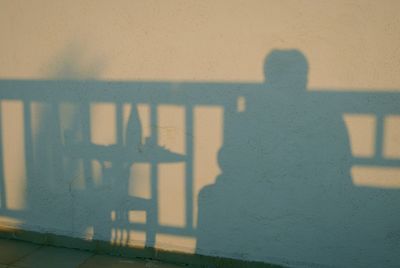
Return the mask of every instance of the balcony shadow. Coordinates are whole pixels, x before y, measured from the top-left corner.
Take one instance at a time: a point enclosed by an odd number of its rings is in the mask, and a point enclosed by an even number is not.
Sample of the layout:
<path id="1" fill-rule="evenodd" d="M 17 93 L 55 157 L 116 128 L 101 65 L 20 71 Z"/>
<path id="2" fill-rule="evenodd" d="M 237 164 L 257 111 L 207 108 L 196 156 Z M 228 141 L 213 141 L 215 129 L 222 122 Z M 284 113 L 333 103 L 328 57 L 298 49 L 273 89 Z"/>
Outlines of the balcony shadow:
<path id="1" fill-rule="evenodd" d="M 309 89 L 307 83 L 309 66 L 306 58 L 299 50 L 274 50 L 267 57 L 265 63 L 266 83 L 210 83 L 206 82 L 102 81 L 91 80 L 101 71 L 96 64 L 89 64 L 88 76 L 81 76 L 85 69 L 78 68 L 80 53 L 75 49 L 65 54 L 69 61 L 64 61 L 54 80 L 0 80 L 0 175 L 0 215 L 19 221 L 19 228 L 106 241 L 115 246 L 138 245 L 151 248 L 172 246 L 156 243 L 159 234 L 192 239 L 195 243 L 192 249 L 186 244 L 172 240 L 174 249 L 194 250 L 199 254 L 308 267 L 314 265 L 363 267 L 370 266 L 392 267 L 399 263 L 400 213 L 397 208 L 400 198 L 396 182 L 380 188 L 354 184 L 353 167 L 379 167 L 398 171 L 399 157 L 383 158 L 384 121 L 387 116 L 400 114 L 400 95 L 384 91 L 380 93 Z M 195 189 L 196 149 L 195 111 L 199 107 L 219 107 L 223 112 L 223 144 L 218 153 L 218 164 L 222 172 L 200 191 L 197 205 Z M 169 210 L 168 214 L 182 208 L 183 224 L 174 226 L 160 222 L 160 165 L 164 163 L 182 163 L 183 204 Z M 370 157 L 355 157 L 349 135 L 349 128 L 342 119 L 345 113 L 376 115 L 375 153 Z M 160 105 L 179 106 L 183 111 L 183 153 L 160 145 Z M 99 116 L 98 121 L 113 121 L 112 127 L 94 128 L 93 106 L 104 103 L 110 113 Z M 136 196 L 130 193 L 132 180 L 143 182 L 148 179 L 149 197 Z M 132 174 L 132 165 L 146 163 L 149 172 Z M 116 135 L 104 142 L 95 141 L 95 136 L 110 131 Z M 148 107 L 148 122 L 144 122 L 138 107 L 143 103 Z M 131 220 L 131 211 L 143 212 L 144 218 L 139 223 Z M 21 128 L 13 134 L 9 122 L 11 117 Z M 22 199 L 20 208 L 13 205 L 16 198 Z M 23 169 L 20 175 L 9 170 Z M 145 126 L 151 133 L 145 135 Z M 198 205 L 198 222 L 195 214 Z"/>

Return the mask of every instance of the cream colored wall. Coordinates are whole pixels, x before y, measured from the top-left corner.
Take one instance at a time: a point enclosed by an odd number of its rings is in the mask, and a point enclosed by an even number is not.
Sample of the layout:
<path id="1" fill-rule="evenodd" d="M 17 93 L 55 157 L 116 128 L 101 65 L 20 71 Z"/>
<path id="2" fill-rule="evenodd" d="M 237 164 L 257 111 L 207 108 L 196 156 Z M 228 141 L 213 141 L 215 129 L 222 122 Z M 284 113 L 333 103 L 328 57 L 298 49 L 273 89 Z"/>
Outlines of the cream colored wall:
<path id="1" fill-rule="evenodd" d="M 255 82 L 264 82 L 263 66 L 265 56 L 274 49 L 297 49 L 304 53 L 310 66 L 309 85 L 310 90 L 383 92 L 400 90 L 400 36 L 399 1 L 213 1 L 4 1 L 0 2 L 0 79 L 35 80 L 61 79 L 115 81 Z M 22 102 L 3 100 L 1 104 L 1 122 L 8 210 L 29 211 L 29 206 L 22 197 L 28 192 L 23 133 L 24 119 Z M 223 108 L 216 106 L 199 106 L 194 109 L 194 131 L 196 138 L 194 146 L 193 227 L 196 227 L 198 194 L 204 186 L 215 182 L 216 177 L 221 171 L 217 162 L 217 153 L 223 143 Z M 159 220 L 161 225 L 185 228 L 185 164 L 159 166 Z M 173 152 L 185 154 L 185 111 L 183 106 L 159 106 L 159 125 L 158 142 Z M 90 106 L 91 142 L 108 145 L 115 143 L 115 108 L 112 103 L 95 103 Z M 348 114 L 343 116 L 349 131 L 353 155 L 374 156 L 373 139 L 374 117 Z M 395 168 L 380 173 L 379 168 L 365 169 L 354 167 L 352 171 L 354 185 L 396 189 L 400 187 L 399 170 Z M 196 237 L 157 234 L 155 247 L 194 253 L 196 249 Z M 130 196 L 149 198 L 150 168 L 144 164 L 132 167 L 131 174 L 140 174 L 144 178 L 139 182 L 130 176 Z M 41 223 L 39 217 L 31 223 L 34 229 L 91 237 L 93 231 L 90 226 L 83 234 L 56 221 Z M 385 153 L 395 159 L 399 158 L 397 147 L 400 143 L 398 137 L 398 116 L 392 116 L 387 122 L 389 128 Z M 223 256 L 282 262 L 282 256 L 241 255 L 227 250 L 218 254 Z M 149 108 L 144 104 L 138 108 L 145 138 L 149 136 L 151 126 Z M 40 120 L 35 121 L 35 116 L 46 110 L 45 104 L 36 103 L 32 107 L 33 134 L 40 129 Z M 70 186 L 77 190 L 84 188 L 82 169 L 71 185 L 65 185 L 66 195 Z M 19 225 L 18 217 L 3 214 L 0 219 L 4 224 Z M 94 161 L 92 165 L 95 183 L 101 183 L 100 165 Z M 130 244 L 144 246 L 144 234 L 133 230 L 135 239 Z M 65 105 L 65 114 L 74 113 L 72 103 Z M 140 222 L 146 222 L 145 217 L 139 214 L 131 216 Z M 124 106 L 124 118 L 126 125 L 130 107 Z M 255 245 L 244 250 L 245 252 L 258 251 Z M 114 238 L 130 235 L 113 233 Z M 390 179 L 376 181 L 376 176 Z M 60 186 L 48 182 L 54 189 Z M 66 204 L 65 212 L 72 213 Z M 205 254 L 217 254 L 205 250 Z M 66 127 L 73 124 L 66 121 Z M 65 202 L 73 202 L 66 197 Z"/>
<path id="2" fill-rule="evenodd" d="M 267 52 L 277 48 L 295 48 L 301 50 L 309 60 L 311 68 L 309 83 L 311 87 L 355 88 L 399 88 L 400 80 L 398 74 L 400 67 L 399 34 L 398 1 L 209 1 L 116 1 L 112 4 L 108 1 L 1 1 L 0 31 L 2 36 L 0 78 L 50 78 L 57 74 L 57 67 L 67 57 L 77 65 L 79 76 L 94 76 L 98 79 L 127 80 L 248 81 L 263 81 L 262 64 Z"/>

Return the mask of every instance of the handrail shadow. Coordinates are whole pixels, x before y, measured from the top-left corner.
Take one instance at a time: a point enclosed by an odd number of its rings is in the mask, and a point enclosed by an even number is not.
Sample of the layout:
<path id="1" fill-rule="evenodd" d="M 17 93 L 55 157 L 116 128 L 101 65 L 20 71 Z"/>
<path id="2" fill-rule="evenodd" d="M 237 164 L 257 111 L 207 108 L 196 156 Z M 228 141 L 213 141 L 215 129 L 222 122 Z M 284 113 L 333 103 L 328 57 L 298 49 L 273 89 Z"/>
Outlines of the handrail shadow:
<path id="1" fill-rule="evenodd" d="M 129 244 L 131 231 L 145 232 L 145 246 L 155 247 L 157 233 L 196 238 L 196 253 L 281 263 L 293 260 L 298 266 L 313 263 L 342 266 L 350 265 L 359 266 L 386 261 L 388 266 L 400 262 L 397 255 L 400 215 L 397 208 L 400 184 L 396 181 L 380 189 L 354 182 L 354 168 L 377 167 L 399 173 L 400 156 L 387 157 L 383 154 L 387 118 L 400 116 L 400 95 L 394 92 L 338 91 L 334 89 L 307 89 L 308 62 L 300 51 L 274 51 L 268 56 L 265 67 L 267 83 L 154 82 L 150 81 L 41 80 L 0 80 L 0 152 L 0 215 L 18 219 L 23 229 L 48 229 L 58 233 L 80 237 L 91 227 L 93 238 L 113 242 L 116 246 Z M 223 112 L 222 136 L 223 142 L 218 154 L 218 163 L 221 171 L 214 183 L 204 187 L 196 200 L 194 172 L 195 167 L 195 109 L 203 107 L 220 107 Z M 159 223 L 159 163 L 184 163 L 184 225 L 175 226 Z M 23 147 L 23 162 L 25 172 L 26 186 L 19 197 L 27 205 L 21 209 L 12 209 L 8 203 L 10 182 L 6 158 L 11 154 L 4 141 L 12 142 L 5 121 L 16 110 L 20 112 Z M 184 152 L 177 152 L 159 145 L 159 105 L 184 107 Z M 346 114 L 371 116 L 374 126 L 373 154 L 366 156 L 354 156 L 348 127 L 342 118 Z M 91 106 L 104 102 L 112 107 L 115 138 L 113 143 L 101 144 L 93 141 Z M 150 198 L 132 196 L 129 192 L 132 166 L 136 163 L 149 164 L 150 180 Z M 144 137 L 144 124 L 137 107 L 143 103 L 149 108 L 150 136 Z M 145 221 L 131 222 L 130 211 L 145 211 Z M 34 112 L 33 105 L 40 105 L 39 112 Z M 100 166 L 95 173 L 93 166 L 95 161 Z M 198 222 L 195 214 L 198 205 Z M 128 108 L 128 117 L 124 111 Z"/>

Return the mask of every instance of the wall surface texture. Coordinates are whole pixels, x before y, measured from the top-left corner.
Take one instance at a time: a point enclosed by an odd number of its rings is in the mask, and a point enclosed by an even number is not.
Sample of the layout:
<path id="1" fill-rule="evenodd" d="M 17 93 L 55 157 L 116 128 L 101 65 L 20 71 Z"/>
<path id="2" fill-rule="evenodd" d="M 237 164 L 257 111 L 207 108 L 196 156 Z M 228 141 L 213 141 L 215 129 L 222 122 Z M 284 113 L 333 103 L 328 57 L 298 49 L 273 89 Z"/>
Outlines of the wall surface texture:
<path id="1" fill-rule="evenodd" d="M 152 247 L 174 251 L 290 265 L 295 267 L 400 267 L 400 39 L 400 2 L 395 0 L 373 1 L 177 1 L 14 1 L 0 0 L 0 225 L 81 238 L 105 240 L 116 246 Z"/>

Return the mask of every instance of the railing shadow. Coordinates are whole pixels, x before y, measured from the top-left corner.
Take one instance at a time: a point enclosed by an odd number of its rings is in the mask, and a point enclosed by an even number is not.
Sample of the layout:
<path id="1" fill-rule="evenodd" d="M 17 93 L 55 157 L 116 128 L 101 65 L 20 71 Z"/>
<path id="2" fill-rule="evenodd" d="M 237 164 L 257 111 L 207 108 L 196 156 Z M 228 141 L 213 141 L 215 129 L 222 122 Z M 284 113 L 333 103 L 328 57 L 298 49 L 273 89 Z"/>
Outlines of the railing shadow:
<path id="1" fill-rule="evenodd" d="M 387 119 L 400 115 L 400 97 L 399 93 L 354 91 L 338 92 L 333 89 L 307 89 L 308 62 L 300 51 L 273 51 L 267 58 L 265 66 L 267 83 L 209 83 L 132 81 L 122 82 L 83 80 L 0 80 L 1 143 L 0 215 L 19 220 L 21 228 L 48 231 L 78 237 L 90 234 L 93 239 L 109 241 L 117 246 L 143 240 L 143 246 L 157 247 L 157 233 L 192 238 L 196 241 L 196 253 L 307 266 L 312 263 L 340 266 L 363 267 L 384 262 L 386 266 L 398 264 L 399 213 L 397 207 L 399 199 L 399 156 L 396 150 L 384 145 Z M 222 132 L 223 144 L 218 153 L 218 164 L 221 171 L 214 183 L 202 188 L 197 202 L 195 171 L 196 167 L 196 112 L 199 107 L 216 107 L 223 112 Z M 163 224 L 160 220 L 160 164 L 181 162 L 180 173 L 183 192 L 183 206 L 171 207 L 167 214 L 183 208 L 183 224 Z M 176 151 L 160 145 L 160 108 L 164 105 L 178 107 L 182 112 L 183 149 Z M 346 114 L 372 116 L 374 127 L 374 142 L 366 155 L 355 155 L 348 127 L 343 119 Z M 136 196 L 131 193 L 132 181 L 141 182 L 146 177 L 149 183 L 148 196 Z M 99 104 L 108 111 L 93 120 L 93 107 Z M 383 171 L 375 178 L 364 180 L 369 168 Z M 133 164 L 146 164 L 146 172 L 132 172 Z M 103 132 L 112 138 L 98 142 L 95 137 Z M 143 122 L 140 105 L 146 105 L 147 122 Z M 133 220 L 132 211 L 139 212 L 139 220 Z M 113 123 L 99 128 L 103 119 Z M 149 133 L 144 135 L 145 124 Z"/>

